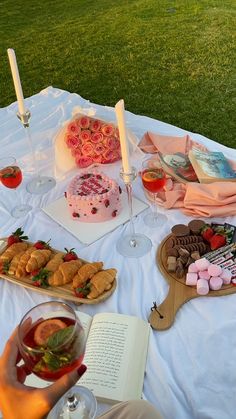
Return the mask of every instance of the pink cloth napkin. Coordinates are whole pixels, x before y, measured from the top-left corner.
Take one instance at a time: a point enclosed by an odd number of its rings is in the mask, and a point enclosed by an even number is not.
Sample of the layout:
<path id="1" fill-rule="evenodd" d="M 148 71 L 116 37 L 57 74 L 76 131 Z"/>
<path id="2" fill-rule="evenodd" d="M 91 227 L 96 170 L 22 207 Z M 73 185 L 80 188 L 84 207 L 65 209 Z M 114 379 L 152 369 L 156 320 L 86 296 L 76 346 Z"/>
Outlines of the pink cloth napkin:
<path id="1" fill-rule="evenodd" d="M 186 184 L 177 181 L 173 179 L 173 186 L 170 190 L 166 190 L 159 193 L 157 199 L 158 203 L 167 209 L 178 208 L 187 215 L 195 217 L 224 217 L 232 215 L 236 215 L 236 182 L 216 182 L 209 184 L 202 184 L 195 182 L 190 182 Z M 205 150 L 205 147 L 195 142 L 187 135 L 183 137 L 177 137 L 158 135 L 150 132 L 146 132 L 138 145 L 144 152 L 151 153 L 155 153 L 159 151 L 164 154 L 173 154 L 179 152 L 187 154 L 193 146 Z M 153 195 L 145 191 L 148 198 L 152 200 Z M 236 162 L 231 162 L 234 169 L 236 169 Z"/>

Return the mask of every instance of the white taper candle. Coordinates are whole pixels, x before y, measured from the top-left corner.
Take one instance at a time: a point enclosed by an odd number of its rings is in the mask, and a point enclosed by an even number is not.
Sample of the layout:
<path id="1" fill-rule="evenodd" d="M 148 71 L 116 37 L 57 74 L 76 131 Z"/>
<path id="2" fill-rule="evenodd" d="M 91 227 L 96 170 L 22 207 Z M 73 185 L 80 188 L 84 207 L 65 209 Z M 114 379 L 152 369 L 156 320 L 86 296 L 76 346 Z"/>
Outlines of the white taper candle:
<path id="1" fill-rule="evenodd" d="M 123 169 L 124 173 L 131 173 L 131 169 L 129 159 L 129 151 L 127 139 L 126 126 L 125 121 L 124 104 L 124 100 L 122 99 L 115 105 L 115 109 L 117 121 L 119 132 L 120 138 L 121 152 Z"/>
<path id="2" fill-rule="evenodd" d="M 13 49 L 8 49 L 7 51 L 10 64 L 15 90 L 18 103 L 18 109 L 20 114 L 23 115 L 26 113 L 26 109 L 25 109 L 23 93 L 20 78 L 16 59 L 15 52 Z"/>

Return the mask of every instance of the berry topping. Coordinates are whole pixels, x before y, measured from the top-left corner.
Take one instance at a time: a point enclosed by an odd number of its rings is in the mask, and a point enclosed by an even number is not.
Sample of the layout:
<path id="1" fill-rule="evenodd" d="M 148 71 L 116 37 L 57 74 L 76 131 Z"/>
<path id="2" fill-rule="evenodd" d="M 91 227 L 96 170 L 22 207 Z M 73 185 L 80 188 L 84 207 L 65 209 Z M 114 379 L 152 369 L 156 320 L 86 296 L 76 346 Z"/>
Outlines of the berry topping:
<path id="1" fill-rule="evenodd" d="M 85 175 L 81 176 L 81 179 L 87 179 L 91 177 L 93 175 L 89 173 L 86 173 L 88 174 L 83 174 Z"/>
<path id="2" fill-rule="evenodd" d="M 92 215 L 93 214 L 96 214 L 98 210 L 96 209 L 98 208 L 93 207 L 91 210 Z"/>
<path id="3" fill-rule="evenodd" d="M 72 215 L 74 218 L 78 217 L 79 218 L 80 217 L 79 213 L 75 212 L 74 211 Z"/>
<path id="4" fill-rule="evenodd" d="M 105 207 L 108 207 L 110 204 L 109 200 L 107 199 L 104 201 Z"/>
<path id="5" fill-rule="evenodd" d="M 114 210 L 112 213 L 112 217 L 116 217 L 117 215 L 117 210 Z"/>

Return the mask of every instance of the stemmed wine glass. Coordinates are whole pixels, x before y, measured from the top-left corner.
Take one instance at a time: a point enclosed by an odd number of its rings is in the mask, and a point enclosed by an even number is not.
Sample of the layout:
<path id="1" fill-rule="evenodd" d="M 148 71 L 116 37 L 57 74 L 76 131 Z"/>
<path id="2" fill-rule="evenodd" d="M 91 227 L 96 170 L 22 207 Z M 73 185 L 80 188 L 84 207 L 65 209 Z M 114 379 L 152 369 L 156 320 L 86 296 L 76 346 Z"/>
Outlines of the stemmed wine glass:
<path id="1" fill-rule="evenodd" d="M 32 179 L 29 180 L 26 186 L 27 191 L 32 194 L 42 194 L 46 193 L 56 186 L 56 180 L 52 177 L 40 174 L 39 172 L 38 163 L 36 157 L 35 148 L 34 150 L 31 134 L 30 127 L 29 123 L 31 115 L 30 111 L 27 110 L 23 115 L 17 112 L 17 117 L 22 123 L 25 129 L 31 153 L 35 173 Z"/>
<path id="2" fill-rule="evenodd" d="M 120 173 L 121 177 L 124 181 L 126 188 L 128 201 L 129 213 L 129 222 L 130 232 L 124 236 L 121 236 L 116 245 L 117 251 L 122 255 L 128 257 L 132 257 L 136 258 L 140 257 L 144 255 L 150 251 L 152 247 L 152 242 L 148 237 L 143 234 L 136 233 L 134 228 L 133 219 L 132 189 L 132 183 L 136 178 L 137 174 L 136 169 L 132 167 L 131 173 L 125 173 L 121 168 Z"/>
<path id="3" fill-rule="evenodd" d="M 5 157 L 0 159 L 0 180 L 3 186 L 10 189 L 14 190 L 16 196 L 16 190 L 20 185 L 22 181 L 23 176 L 20 168 L 16 162 L 16 159 L 13 157 Z M 24 217 L 32 208 L 29 204 L 19 204 L 11 209 L 11 215 L 16 218 Z M 15 201 L 17 201 L 17 197 L 15 197 Z"/>
<path id="4" fill-rule="evenodd" d="M 154 211 L 151 212 L 151 214 L 149 213 L 144 217 L 144 221 L 147 226 L 152 227 L 158 227 L 163 226 L 163 223 L 168 219 L 165 215 L 158 213 L 157 208 L 157 201 L 156 203 L 158 192 L 162 190 L 166 182 L 166 175 L 164 171 L 158 164 L 159 163 L 152 158 L 150 159 L 146 159 L 142 164 L 142 171 L 141 175 L 144 188 L 153 195 L 154 207 Z"/>
<path id="5" fill-rule="evenodd" d="M 42 379 L 48 381 L 54 381 L 81 365 L 84 356 L 86 344 L 86 337 L 85 332 L 79 319 L 73 309 L 68 305 L 61 302 L 54 301 L 40 304 L 36 306 L 27 312 L 21 321 L 18 330 L 19 349 L 27 367 L 30 371 Z M 65 414 L 68 418 L 69 412 L 83 411 L 86 418 L 91 419 L 95 417 L 97 406 L 96 400 L 92 392 L 86 388 L 81 386 L 75 386 L 68 392 L 67 392 L 54 408 L 57 412 L 57 417 L 63 418 Z"/>

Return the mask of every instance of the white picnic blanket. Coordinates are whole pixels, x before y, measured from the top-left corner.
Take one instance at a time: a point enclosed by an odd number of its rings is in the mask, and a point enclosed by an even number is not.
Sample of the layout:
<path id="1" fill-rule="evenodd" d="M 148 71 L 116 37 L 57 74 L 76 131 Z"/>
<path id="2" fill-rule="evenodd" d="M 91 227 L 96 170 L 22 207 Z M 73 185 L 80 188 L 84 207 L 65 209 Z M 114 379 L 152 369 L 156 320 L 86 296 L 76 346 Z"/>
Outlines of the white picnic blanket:
<path id="1" fill-rule="evenodd" d="M 147 228 L 143 221 L 144 212 L 136 217 L 134 223 L 136 232 L 145 234 L 153 241 L 152 251 L 139 259 L 124 258 L 116 251 L 116 241 L 130 228 L 127 223 L 118 227 L 99 240 L 88 246 L 83 245 L 75 237 L 45 214 L 40 208 L 61 197 L 72 174 L 64 177 L 56 173 L 53 142 L 56 135 L 66 121 L 71 118 L 73 109 L 78 106 L 86 110 L 95 108 L 97 117 L 110 121 L 115 121 L 115 109 L 91 103 L 78 95 L 52 87 L 48 87 L 32 97 L 26 99 L 26 107 L 32 112 L 30 127 L 40 171 L 57 177 L 57 186 L 45 195 L 30 195 L 25 190 L 25 183 L 30 175 L 26 173 L 24 184 L 16 191 L 21 200 L 27 200 L 34 208 L 25 218 L 16 220 L 9 215 L 9 208 L 13 203 L 13 192 L 0 186 L 0 236 L 7 236 L 21 225 L 31 241 L 51 239 L 52 246 L 59 249 L 74 247 L 81 257 L 88 260 L 103 260 L 106 267 L 115 267 L 118 271 L 118 286 L 112 296 L 99 305 L 81 305 L 78 309 L 92 315 L 99 312 L 117 312 L 137 316 L 147 320 L 154 300 L 159 305 L 166 297 L 168 290 L 168 284 L 158 269 L 156 262 L 157 247 L 175 223 L 188 223 L 191 219 L 177 210 L 166 211 L 169 220 L 158 230 Z M 202 297 L 191 300 L 178 310 L 174 324 L 166 331 L 151 331 L 150 340 L 143 391 L 143 397 L 151 402 L 161 413 L 165 419 L 234 419 L 236 410 L 236 332 L 236 294 L 214 298 Z M 52 299 L 4 280 L 0 280 L 0 353 L 11 333 L 27 310 L 37 304 Z M 15 155 L 23 169 L 30 170 L 30 153 L 25 131 L 16 116 L 17 106 L 16 102 L 7 107 L 0 109 L 0 156 Z M 147 117 L 136 115 L 126 111 L 127 126 L 139 140 L 147 130 L 161 134 L 182 136 L 188 132 L 181 129 Z M 236 150 L 230 149 L 198 134 L 189 133 L 194 140 L 207 146 L 210 150 L 221 151 L 228 157 L 236 159 Z M 119 179 L 120 162 L 101 168 L 109 175 Z M 141 199 L 146 200 L 139 178 L 133 184 L 134 194 Z M 131 163 L 139 169 L 142 155 L 133 153 Z M 225 218 L 225 222 L 236 224 L 236 216 Z M 216 223 L 223 219 L 214 219 Z M 108 407 L 103 405 L 100 411 Z"/>

